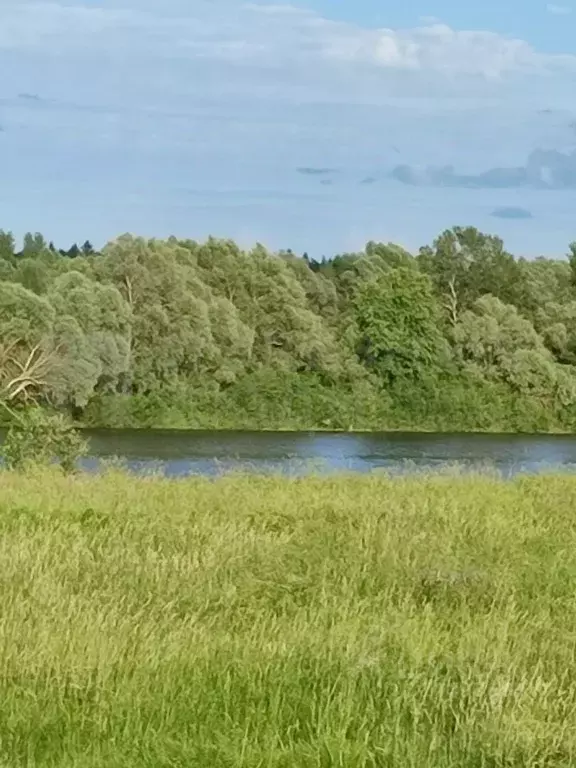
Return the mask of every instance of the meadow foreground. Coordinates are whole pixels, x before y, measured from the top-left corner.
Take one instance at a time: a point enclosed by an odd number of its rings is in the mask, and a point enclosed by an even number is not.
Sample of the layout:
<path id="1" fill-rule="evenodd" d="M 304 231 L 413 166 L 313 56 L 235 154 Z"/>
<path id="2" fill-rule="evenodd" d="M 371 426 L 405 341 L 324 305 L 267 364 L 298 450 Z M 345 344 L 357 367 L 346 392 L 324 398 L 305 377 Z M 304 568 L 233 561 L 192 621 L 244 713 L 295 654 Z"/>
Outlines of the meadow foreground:
<path id="1" fill-rule="evenodd" d="M 284 479 L 246 478 L 171 480 L 132 478 L 115 472 L 102 477 L 4 473 L 0 485 L 0 766 L 67 768 L 233 768 L 384 767 L 399 768 L 573 767 L 576 755 L 576 477 L 519 478 L 510 483 L 487 477 Z"/>

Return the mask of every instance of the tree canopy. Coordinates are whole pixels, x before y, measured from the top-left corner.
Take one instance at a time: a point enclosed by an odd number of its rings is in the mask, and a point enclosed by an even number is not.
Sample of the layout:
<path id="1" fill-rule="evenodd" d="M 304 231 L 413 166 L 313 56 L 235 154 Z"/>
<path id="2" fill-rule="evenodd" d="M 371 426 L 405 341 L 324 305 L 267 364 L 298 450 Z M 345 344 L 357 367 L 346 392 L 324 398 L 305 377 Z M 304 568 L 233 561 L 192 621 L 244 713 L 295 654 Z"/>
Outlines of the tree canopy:
<path id="1" fill-rule="evenodd" d="M 513 404 L 516 398 L 554 413 L 554 424 L 576 424 L 576 244 L 569 245 L 568 259 L 518 259 L 506 250 L 501 239 L 469 227 L 453 227 L 413 254 L 392 243 L 369 242 L 362 251 L 316 260 L 287 251 L 272 252 L 259 244 L 246 251 L 230 240 L 212 238 L 202 242 L 172 237 L 162 240 L 122 235 L 97 251 L 89 240 L 60 249 L 39 233 L 27 233 L 20 248 L 10 232 L 0 231 L 0 352 L 6 351 L 11 374 L 23 366 L 34 349 L 45 355 L 40 399 L 85 418 L 107 421 L 119 402 L 138 403 L 138 414 L 127 420 L 148 422 L 160 404 L 180 402 L 179 423 L 185 424 L 193 409 L 227 409 L 226 423 L 234 423 L 234 411 L 246 410 L 258 425 L 267 419 L 277 425 L 298 407 L 312 426 L 349 426 L 359 421 L 373 427 L 383 426 L 392 403 L 421 403 L 418 418 L 463 391 Z"/>

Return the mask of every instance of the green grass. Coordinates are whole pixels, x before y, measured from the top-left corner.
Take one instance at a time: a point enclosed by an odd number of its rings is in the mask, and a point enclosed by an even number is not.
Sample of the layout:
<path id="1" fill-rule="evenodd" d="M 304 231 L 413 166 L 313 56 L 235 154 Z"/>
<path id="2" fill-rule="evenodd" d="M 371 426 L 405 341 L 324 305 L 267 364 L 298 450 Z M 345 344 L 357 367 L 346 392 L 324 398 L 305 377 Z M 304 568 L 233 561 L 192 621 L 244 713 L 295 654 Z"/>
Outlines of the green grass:
<path id="1" fill-rule="evenodd" d="M 221 768 L 379 767 L 428 768 L 564 767 L 576 765 L 576 477 L 522 478 L 509 483 L 487 477 L 283 479 L 259 478 L 171 481 L 116 475 L 68 478 L 51 473 L 27 476 L 3 474 L 0 479 L 0 767 L 51 766 L 62 768 Z"/>

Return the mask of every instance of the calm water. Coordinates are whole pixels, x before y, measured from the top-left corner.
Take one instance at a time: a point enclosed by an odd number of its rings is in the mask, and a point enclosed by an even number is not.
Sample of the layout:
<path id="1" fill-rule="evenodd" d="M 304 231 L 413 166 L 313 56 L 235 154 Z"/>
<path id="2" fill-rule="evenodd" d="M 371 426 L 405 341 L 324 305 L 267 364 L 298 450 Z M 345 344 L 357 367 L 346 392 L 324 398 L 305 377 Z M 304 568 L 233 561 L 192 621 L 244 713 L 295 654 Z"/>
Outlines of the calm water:
<path id="1" fill-rule="evenodd" d="M 576 471 L 576 436 L 382 433 L 258 433 L 236 432 L 194 432 L 130 430 L 89 431 L 91 455 L 84 463 L 86 470 L 95 471 L 106 461 L 117 457 L 122 465 L 138 472 L 159 471 L 170 476 L 181 476 L 193 474 L 214 475 L 232 471 L 277 472 L 296 474 L 311 472 L 367 472 L 377 470 L 400 472 L 449 469 L 457 465 L 474 470 L 496 469 L 505 476 L 546 471 Z"/>

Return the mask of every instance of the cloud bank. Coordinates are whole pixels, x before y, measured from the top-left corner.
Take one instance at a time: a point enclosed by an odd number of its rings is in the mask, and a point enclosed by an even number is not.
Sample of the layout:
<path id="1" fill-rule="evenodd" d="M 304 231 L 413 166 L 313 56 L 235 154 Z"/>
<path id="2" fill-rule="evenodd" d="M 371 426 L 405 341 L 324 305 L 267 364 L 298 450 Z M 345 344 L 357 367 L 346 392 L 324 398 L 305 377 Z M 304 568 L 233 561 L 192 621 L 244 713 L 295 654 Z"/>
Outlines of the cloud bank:
<path id="1" fill-rule="evenodd" d="M 242 3 L 235 0 L 213 0 L 209 2 L 172 2 L 168 0 L 125 0 L 119 9 L 116 0 L 104 0 L 98 8 L 90 3 L 62 3 L 37 0 L 4 0 L 0 9 L 0 48 L 7 50 L 47 50 L 65 41 L 68 51 L 119 53 L 119 46 L 128 42 L 132 53 L 181 60 L 208 59 L 244 65 L 254 64 L 280 66 L 292 62 L 327 62 L 360 65 L 382 71 L 428 72 L 444 77 L 477 76 L 494 80 L 515 73 L 530 74 L 561 70 L 576 72 L 576 56 L 539 53 L 524 41 L 489 31 L 475 30 L 457 30 L 434 20 L 411 29 L 373 29 L 327 19 L 314 12 L 286 4 Z M 567 10 L 563 6 L 549 5 L 550 13 Z"/>
<path id="2" fill-rule="evenodd" d="M 390 174 L 393 179 L 407 185 L 437 187 L 455 187 L 473 189 L 499 189 L 526 188 L 546 190 L 576 190 L 576 150 L 566 153 L 556 150 L 535 149 L 529 156 L 525 165 L 516 167 L 495 167 L 476 174 L 460 174 L 451 166 L 437 167 L 431 166 L 420 168 L 408 165 L 397 165 Z"/>

